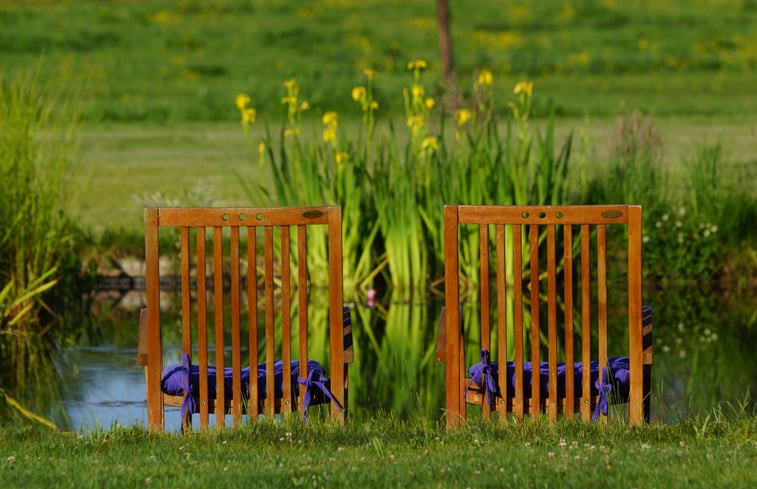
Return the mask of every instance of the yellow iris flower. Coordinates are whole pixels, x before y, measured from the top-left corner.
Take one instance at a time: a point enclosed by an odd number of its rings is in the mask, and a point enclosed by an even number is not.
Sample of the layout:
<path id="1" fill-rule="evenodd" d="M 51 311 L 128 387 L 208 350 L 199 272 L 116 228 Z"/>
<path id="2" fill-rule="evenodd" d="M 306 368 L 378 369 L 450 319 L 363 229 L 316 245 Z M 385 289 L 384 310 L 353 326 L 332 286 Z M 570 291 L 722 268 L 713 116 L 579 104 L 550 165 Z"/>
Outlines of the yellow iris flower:
<path id="1" fill-rule="evenodd" d="M 532 94 L 533 86 L 533 82 L 520 82 L 515 85 L 513 92 L 515 94 L 525 93 L 530 96 Z"/>
<path id="2" fill-rule="evenodd" d="M 352 96 L 353 100 L 357 101 L 361 101 L 362 100 L 366 97 L 367 93 L 366 88 L 363 86 L 357 86 L 352 89 Z"/>
<path id="3" fill-rule="evenodd" d="M 430 97 L 425 99 L 424 103 L 427 109 L 429 109 L 429 110 L 433 108 L 435 104 L 435 100 L 432 98 Z"/>
<path id="4" fill-rule="evenodd" d="M 438 150 L 439 146 L 439 142 L 437 138 L 435 137 L 427 137 L 422 141 L 421 146 L 422 150 L 430 150 L 434 151 Z"/>
<path id="5" fill-rule="evenodd" d="M 471 119 L 472 115 L 470 110 L 466 109 L 460 109 L 455 112 L 455 117 L 458 127 L 464 125 L 467 121 Z"/>
<path id="6" fill-rule="evenodd" d="M 341 164 L 348 160 L 349 155 L 347 152 L 341 151 L 337 152 L 335 156 L 335 160 L 337 164 Z"/>
<path id="7" fill-rule="evenodd" d="M 338 115 L 337 113 L 333 111 L 329 111 L 324 114 L 322 120 L 323 124 L 326 125 L 333 126 L 337 126 L 338 122 Z"/>
<path id="8" fill-rule="evenodd" d="M 412 95 L 414 98 L 418 98 L 422 97 L 425 93 L 425 88 L 424 90 L 423 86 L 417 85 L 413 85 L 412 90 Z"/>
<path id="9" fill-rule="evenodd" d="M 250 125 L 254 123 L 256 119 L 256 110 L 253 108 L 244 108 L 242 111 L 242 123 L 246 125 Z"/>
<path id="10" fill-rule="evenodd" d="M 250 98 L 248 95 L 244 94 L 238 94 L 235 101 L 237 107 L 240 111 L 244 109 L 249 103 L 250 102 Z"/>
<path id="11" fill-rule="evenodd" d="M 478 82 L 478 85 L 484 86 L 488 86 L 492 85 L 493 81 L 493 77 L 492 72 L 486 69 L 482 69 L 479 74 L 477 82 Z"/>
<path id="12" fill-rule="evenodd" d="M 427 64 L 425 60 L 419 59 L 418 60 L 414 60 L 409 62 L 407 66 L 409 70 L 418 70 L 425 69 L 427 68 Z"/>

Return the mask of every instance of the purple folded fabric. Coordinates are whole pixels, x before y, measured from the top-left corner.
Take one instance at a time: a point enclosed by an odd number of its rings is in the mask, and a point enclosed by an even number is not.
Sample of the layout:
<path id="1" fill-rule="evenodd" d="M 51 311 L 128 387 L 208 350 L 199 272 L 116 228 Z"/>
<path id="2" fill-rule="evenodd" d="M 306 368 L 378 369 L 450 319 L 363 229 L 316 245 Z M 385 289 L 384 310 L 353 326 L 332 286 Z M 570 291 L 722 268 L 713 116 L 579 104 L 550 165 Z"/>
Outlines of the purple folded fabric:
<path id="1" fill-rule="evenodd" d="M 198 365 L 191 365 L 188 354 L 183 354 L 183 364 L 171 364 L 165 367 L 162 375 L 161 386 L 162 391 L 167 394 L 184 396 L 184 403 L 182 407 L 182 418 L 187 413 L 191 414 L 199 412 L 195 401 L 199 396 L 199 388 L 200 370 Z M 300 394 L 299 384 L 306 386 L 303 402 L 306 411 L 312 400 L 312 395 L 319 391 L 334 402 L 341 412 L 342 408 L 328 388 L 329 380 L 322 365 L 314 360 L 308 360 L 308 379 L 298 382 L 299 372 L 299 361 L 295 360 L 290 362 L 292 391 L 296 395 Z M 274 394 L 277 398 L 283 396 L 283 364 L 280 359 L 274 363 Z M 265 399 L 267 394 L 266 377 L 266 366 L 264 363 L 257 366 L 258 399 Z M 216 384 L 217 370 L 215 366 L 208 366 L 208 396 L 211 400 L 216 398 Z M 231 400 L 233 385 L 233 376 L 231 368 L 224 368 L 224 386 L 226 398 Z M 242 396 L 249 399 L 250 375 L 250 367 L 244 367 L 241 372 Z"/>
<path id="2" fill-rule="evenodd" d="M 600 396 L 593 418 L 597 418 L 600 412 L 606 414 L 609 401 L 627 402 L 630 386 L 629 363 L 628 357 L 613 357 L 608 359 L 608 365 L 603 367 L 601 390 L 599 379 L 600 366 L 598 361 L 591 361 L 590 368 L 591 394 Z M 475 364 L 470 367 L 469 372 L 471 379 L 466 390 L 475 390 L 470 387 L 474 383 L 479 386 L 486 385 L 487 401 L 493 406 L 495 397 L 501 397 L 498 373 L 499 366 L 497 362 L 489 362 L 489 351 L 484 348 L 481 352 L 481 362 Z M 546 398 L 549 394 L 549 362 L 540 362 L 539 368 L 540 374 L 539 380 L 541 397 Z M 531 397 L 532 389 L 532 374 L 533 368 L 531 362 L 523 362 L 523 387 L 524 397 Z M 581 362 L 573 363 L 574 378 L 574 397 L 582 395 L 583 385 L 583 366 Z M 565 381 L 566 365 L 562 362 L 557 365 L 557 397 L 565 397 L 566 393 Z M 506 379 L 508 383 L 508 392 L 513 393 L 515 388 L 515 373 L 514 362 L 507 362 Z M 484 388 L 478 387 L 477 392 L 483 392 Z"/>

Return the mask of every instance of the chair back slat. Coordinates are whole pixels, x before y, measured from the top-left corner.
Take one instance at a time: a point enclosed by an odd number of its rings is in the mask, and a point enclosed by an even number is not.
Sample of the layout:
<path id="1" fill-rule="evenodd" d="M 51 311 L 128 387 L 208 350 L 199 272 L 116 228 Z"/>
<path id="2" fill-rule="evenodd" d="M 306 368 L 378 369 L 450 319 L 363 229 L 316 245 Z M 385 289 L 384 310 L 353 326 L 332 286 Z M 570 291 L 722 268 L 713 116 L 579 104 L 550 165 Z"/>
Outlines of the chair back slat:
<path id="1" fill-rule="evenodd" d="M 581 269 L 581 359 L 582 365 L 587 365 L 591 358 L 591 273 L 590 269 L 591 263 L 590 230 L 588 225 L 580 225 L 580 245 L 581 253 L 580 257 Z M 582 369 L 582 390 L 580 403 L 581 407 L 581 416 L 584 421 L 589 421 L 591 417 L 591 394 L 590 373 L 589 369 Z"/>
<path id="2" fill-rule="evenodd" d="M 191 313 L 190 290 L 190 262 L 189 239 L 189 227 L 180 227 L 180 249 L 181 261 L 180 265 L 181 275 L 181 297 L 182 319 L 182 343 L 184 351 L 190 351 L 192 342 L 191 333 Z"/>
<path id="3" fill-rule="evenodd" d="M 209 389 L 207 372 L 208 370 L 208 346 L 207 321 L 206 243 L 206 232 L 204 227 L 196 228 L 196 239 L 197 295 L 197 312 L 199 369 L 200 377 L 199 381 L 200 419 L 200 425 L 204 427 L 208 425 L 209 420 L 210 406 Z"/>
<path id="4" fill-rule="evenodd" d="M 283 414 L 288 414 L 292 412 L 291 371 L 291 333 L 290 303 L 291 299 L 290 278 L 290 230 L 289 226 L 280 227 L 281 237 L 281 334 L 282 386 L 282 399 L 280 412 Z"/>
<path id="5" fill-rule="evenodd" d="M 330 341 L 331 381 L 335 391 L 334 395 L 342 406 L 347 406 L 347 400 L 346 396 L 348 385 L 347 365 L 344 356 L 344 335 L 343 320 L 344 316 L 342 307 L 343 299 L 342 250 L 342 232 L 341 209 L 333 206 L 326 211 L 328 222 L 328 254 L 330 283 L 329 292 L 329 301 L 332 307 L 329 308 L 330 327 Z M 331 403 L 331 413 L 334 418 L 344 419 L 344 411 L 340 411 L 335 403 Z"/>
<path id="6" fill-rule="evenodd" d="M 248 342 L 249 362 L 250 368 L 256 367 L 258 363 L 258 294 L 257 285 L 258 281 L 257 264 L 257 241 L 256 228 L 247 226 L 247 294 L 248 316 Z M 257 374 L 249 376 L 250 380 L 249 391 L 250 395 L 248 403 L 248 414 L 251 419 L 257 419 L 259 411 L 258 378 Z"/>
<path id="7" fill-rule="evenodd" d="M 513 412 L 518 420 L 522 419 L 525 413 L 524 378 L 524 370 L 523 366 L 524 358 L 524 335 L 523 312 L 523 295 L 521 286 L 522 282 L 522 239 L 521 226 L 513 226 L 513 260 L 514 282 L 513 286 L 514 322 L 514 364 L 515 375 L 514 388 L 515 392 Z"/>
<path id="8" fill-rule="evenodd" d="M 531 358 L 531 382 L 532 386 L 539 386 L 541 381 L 540 374 L 540 348 L 541 340 L 540 336 L 539 295 L 539 232 L 538 225 L 529 224 L 530 270 L 530 290 L 531 336 L 530 340 Z M 531 388 L 531 401 L 530 414 L 537 419 L 541 411 L 541 389 Z M 517 288 L 522 284 L 516 284 Z"/>
<path id="9" fill-rule="evenodd" d="M 307 315 L 308 308 L 307 291 L 306 287 L 300 287 L 298 291 L 298 303 L 300 312 L 298 325 L 299 345 L 300 377 L 307 378 L 308 374 L 308 370 Z M 297 238 L 298 255 L 298 283 L 303 284 L 307 283 L 307 228 L 303 225 L 297 225 L 298 239 Z M 305 407 L 303 403 L 300 403 L 300 410 L 305 415 Z"/>
<path id="10" fill-rule="evenodd" d="M 574 344 L 573 331 L 573 244 L 572 225 L 563 225 L 563 240 L 564 246 L 563 265 L 564 287 L 563 299 L 564 307 L 564 356 L 566 365 L 573 365 L 575 348 Z M 575 386 L 574 369 L 568 367 L 565 374 L 566 396 L 565 400 L 564 411 L 568 419 L 573 419 L 575 408 L 575 396 L 571 394 L 575 393 Z"/>
<path id="11" fill-rule="evenodd" d="M 555 235 L 556 231 L 554 223 L 547 225 L 547 272 L 548 332 L 548 382 L 549 388 L 547 409 L 550 420 L 555 421 L 557 418 L 558 399 L 557 394 L 557 368 L 558 356 L 557 333 L 557 281 L 556 250 Z"/>
<path id="12" fill-rule="evenodd" d="M 241 356 L 241 308 L 240 248 L 240 242 L 239 227 L 231 227 L 230 232 L 230 294 L 232 365 L 232 413 L 235 424 L 240 424 L 242 417 L 242 386 L 241 371 L 242 367 Z"/>
<path id="13" fill-rule="evenodd" d="M 468 402 L 482 404 L 483 419 L 490 417 L 490 402 L 503 422 L 511 413 L 520 420 L 526 412 L 537 418 L 543 411 L 552 422 L 562 413 L 571 419 L 579 412 L 582 419 L 590 421 L 595 411 L 606 423 L 605 397 L 596 393 L 610 392 L 603 385 L 610 381 L 609 364 L 611 331 L 618 317 L 628 317 L 631 389 L 635 393 L 629 397 L 629 421 L 636 423 L 649 413 L 636 414 L 646 388 L 634 387 L 634 382 L 643 382 L 640 366 L 652 355 L 642 351 L 641 282 L 641 210 L 638 206 L 607 205 L 603 206 L 445 206 L 445 297 L 444 334 L 438 336 L 446 344 L 437 348 L 437 359 L 446 362 L 448 426 L 465 417 L 465 402 L 456 401 L 464 396 Z M 499 364 L 499 400 L 489 402 L 485 385 L 468 386 L 466 358 L 469 362 L 474 355 L 465 353 L 467 332 L 453 326 L 459 320 L 462 298 L 459 261 L 460 232 L 478 234 L 479 244 L 476 273 L 480 319 L 480 348 L 490 350 L 491 360 Z M 621 250 L 608 262 L 609 251 L 615 252 L 619 246 L 627 246 L 628 262 L 624 264 L 625 251 Z M 583 365 L 580 375 L 572 368 L 566 368 L 563 378 L 561 363 L 571 367 L 578 362 Z M 627 288 L 615 281 L 624 275 L 627 279 Z M 625 293 L 628 297 L 624 313 L 621 306 Z M 593 377 L 597 364 L 600 372 L 595 384 Z M 621 234 L 607 235 L 610 226 Z M 505 367 L 512 359 L 512 372 Z M 627 241 L 617 240 L 627 234 Z"/>
<path id="14" fill-rule="evenodd" d="M 272 418 L 275 413 L 275 397 L 269 394 L 274 383 L 275 344 L 274 307 L 273 235 L 273 228 L 265 225 L 264 230 L 265 254 L 264 258 L 265 268 L 264 280 L 265 294 L 265 351 L 266 379 L 266 395 L 264 407 L 264 413 Z"/>
<path id="15" fill-rule="evenodd" d="M 214 285 L 213 289 L 214 309 L 215 353 L 215 362 L 217 374 L 224 372 L 225 366 L 224 312 L 223 281 L 223 248 L 222 229 L 219 225 L 213 228 L 213 275 Z M 216 400 L 225 399 L 225 384 L 223 375 L 216 375 Z M 215 409 L 217 426 L 221 428 L 225 427 L 225 409 Z"/>
<path id="16" fill-rule="evenodd" d="M 603 370 L 608 363 L 607 326 L 607 309 L 608 305 L 607 288 L 607 261 L 606 238 L 606 226 L 601 224 L 596 226 L 597 246 L 597 297 L 598 329 L 598 349 L 599 373 L 598 382 L 601 389 L 605 382 L 605 374 Z M 601 419 L 602 423 L 607 421 L 606 415 L 602 415 Z"/>
<path id="17" fill-rule="evenodd" d="M 498 356 L 503 357 L 502 352 L 507 352 L 507 322 L 506 297 L 508 284 L 507 280 L 506 267 L 507 262 L 506 253 L 506 234 L 504 225 L 495 225 L 496 247 L 496 283 L 503 285 L 496 289 L 497 297 L 497 346 Z M 510 398 L 510 394 L 507 379 L 507 368 L 501 368 L 498 372 L 498 381 L 500 388 L 502 397 L 498 400 L 496 407 L 501 422 L 505 422 L 507 418 L 508 405 L 506 400 Z"/>

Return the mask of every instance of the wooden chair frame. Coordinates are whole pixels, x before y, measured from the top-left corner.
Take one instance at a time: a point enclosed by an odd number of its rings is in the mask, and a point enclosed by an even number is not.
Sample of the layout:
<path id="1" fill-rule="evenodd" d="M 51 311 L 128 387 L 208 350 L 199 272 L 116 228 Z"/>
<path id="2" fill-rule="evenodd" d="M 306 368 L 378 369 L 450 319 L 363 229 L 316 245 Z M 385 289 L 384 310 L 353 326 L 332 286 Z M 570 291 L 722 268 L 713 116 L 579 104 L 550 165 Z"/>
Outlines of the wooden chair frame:
<path id="1" fill-rule="evenodd" d="M 606 366 L 608 361 L 607 326 L 608 303 L 606 226 L 623 224 L 627 229 L 627 280 L 628 352 L 630 372 L 629 421 L 635 425 L 649 418 L 649 398 L 652 357 L 651 330 L 651 309 L 642 305 L 642 208 L 634 205 L 564 206 L 518 206 L 448 205 L 444 208 L 445 303 L 440 322 L 436 360 L 445 362 L 446 420 L 448 427 L 456 426 L 466 418 L 466 402 L 482 404 L 482 417 L 488 419 L 493 408 L 504 422 L 512 412 L 519 420 L 528 412 L 534 417 L 546 410 L 550 420 L 556 420 L 559 410 L 571 418 L 576 412 L 587 421 L 598 398 L 590 395 L 589 369 L 583 369 L 583 392 L 579 399 L 567 394 L 562 400 L 557 398 L 558 332 L 558 302 L 563 303 L 564 359 L 567 366 L 578 360 L 587 366 L 592 359 Z M 459 257 L 459 227 L 469 226 L 479 231 L 479 293 L 481 320 L 481 348 L 491 349 L 490 308 L 496 308 L 497 352 L 507 352 L 507 318 L 512 317 L 515 383 L 514 392 L 507 392 L 506 369 L 500 367 L 498 383 L 503 391 L 492 409 L 484 399 L 483 389 L 476 385 L 470 390 L 466 372 L 465 335 L 462 318 Z M 539 366 L 544 331 L 539 318 L 540 305 L 547 301 L 547 343 L 549 371 L 549 395 L 543 400 L 539 388 L 534 388 L 530 399 L 524 398 L 523 361 Z M 580 240 L 580 289 L 575 297 L 573 268 L 574 246 L 578 249 Z M 593 231 L 596 242 L 596 283 L 591 284 L 590 245 Z M 524 312 L 530 315 L 530 359 L 524 351 Z M 546 242 L 546 270 L 539 268 L 540 235 Z M 580 299 L 580 326 L 574 331 L 574 301 Z M 591 322 L 597 322 L 596 354 L 591 351 Z M 562 259 L 564 291 L 557 291 L 558 264 Z M 529 266 L 526 272 L 531 281 L 524 292 L 522 268 L 524 256 Z M 566 392 L 573 392 L 573 369 L 566 369 Z M 529 285 L 543 280 L 546 274 L 547 293 L 539 295 L 543 285 L 534 291 Z M 511 260 L 513 283 L 507 284 L 506 263 Z M 563 254 L 556 249 L 558 228 L 562 234 Z M 510 317 L 507 313 L 507 287 L 512 289 Z M 539 383 L 539 369 L 534 367 L 532 381 L 535 386 Z M 492 286 L 489 266 L 490 256 L 495 256 Z M 592 287 L 596 287 L 596 304 L 592 307 Z M 498 353 L 500 366 L 508 360 Z M 490 295 L 496 296 L 495 304 L 490 304 Z M 574 358 L 575 344 L 581 353 Z M 490 225 L 496 231 L 490 240 Z M 576 226 L 580 233 L 573 239 Z M 512 233 L 512 239 L 505 239 L 508 232 Z M 580 335 L 574 345 L 574 333 Z"/>
<path id="2" fill-rule="evenodd" d="M 162 431 L 164 427 L 164 406 L 182 406 L 183 396 L 168 396 L 161 391 L 163 352 L 161 336 L 161 283 L 159 243 L 159 229 L 172 227 L 179 228 L 182 352 L 192 356 L 193 346 L 197 346 L 200 372 L 200 391 L 197 396 L 201 428 L 207 427 L 210 413 L 215 412 L 217 426 L 225 426 L 225 414 L 232 414 L 236 425 L 245 411 L 255 420 L 262 405 L 262 413 L 272 418 L 275 413 L 291 413 L 294 405 L 305 412 L 302 403 L 298 404 L 290 386 L 291 334 L 290 306 L 295 282 L 299 313 L 298 317 L 300 378 L 307 378 L 308 346 L 308 308 L 307 227 L 326 226 L 328 235 L 328 291 L 329 311 L 330 389 L 337 401 L 346 409 L 348 380 L 348 365 L 353 359 L 351 328 L 343 316 L 341 207 L 336 206 L 315 207 L 238 208 L 145 208 L 146 306 L 141 315 L 138 363 L 145 366 L 148 424 L 149 431 Z M 266 386 L 274 385 L 275 340 L 275 315 L 280 315 L 283 370 L 283 397 L 276 400 L 271 394 L 258 403 L 257 375 L 250 375 L 250 400 L 243 400 L 241 392 L 241 303 L 243 293 L 248 301 L 249 352 L 258 350 L 258 303 L 264 302 Z M 207 314 L 212 305 L 216 352 L 215 365 L 220 373 L 224 368 L 224 299 L 230 302 L 231 351 L 233 375 L 233 390 L 230 400 L 224 391 L 223 375 L 218 375 L 216 384 L 217 400 L 209 399 L 207 382 L 208 354 Z M 296 276 L 292 282 L 290 227 L 295 229 L 297 239 Z M 257 227 L 263 227 L 263 257 L 258 257 L 256 232 Z M 263 262 L 263 295 L 258 292 L 258 258 Z M 195 253 L 190 252 L 190 231 L 193 227 L 196 238 Z M 240 249 L 240 232 L 247 231 L 247 248 Z M 275 235 L 280 244 L 280 263 L 275 261 Z M 344 413 L 332 404 L 332 417 L 343 419 Z M 280 306 L 274 306 L 274 288 L 280 289 Z M 229 228 L 230 245 L 224 244 L 224 228 Z M 192 343 L 193 323 L 197 336 L 197 344 Z M 206 240 L 212 240 L 211 250 L 206 250 Z M 255 277 L 244 287 L 244 277 Z M 225 279 L 223 272 L 225 266 L 230 273 Z M 224 252 L 224 246 L 231 248 L 227 256 Z M 197 316 L 192 313 L 193 300 Z M 212 302 L 206 299 L 212 293 Z"/>

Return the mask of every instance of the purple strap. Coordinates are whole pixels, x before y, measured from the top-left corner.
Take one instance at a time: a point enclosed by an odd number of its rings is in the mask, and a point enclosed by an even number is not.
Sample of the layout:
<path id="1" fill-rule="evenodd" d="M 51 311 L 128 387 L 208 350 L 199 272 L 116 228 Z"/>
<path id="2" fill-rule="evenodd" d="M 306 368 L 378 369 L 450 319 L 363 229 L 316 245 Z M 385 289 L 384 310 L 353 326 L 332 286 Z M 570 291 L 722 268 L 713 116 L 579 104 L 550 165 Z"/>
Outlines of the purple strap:
<path id="1" fill-rule="evenodd" d="M 472 366 L 470 370 L 471 375 L 471 379 L 468 383 L 463 398 L 466 398 L 468 390 L 476 378 L 478 383 L 483 387 L 486 393 L 488 402 L 490 406 L 494 407 L 494 396 L 498 395 L 499 392 L 496 381 L 493 374 L 493 369 L 490 360 L 490 355 L 488 349 L 482 349 L 480 353 L 481 362 Z"/>
<path id="2" fill-rule="evenodd" d="M 600 385 L 600 378 L 597 379 L 594 384 L 599 393 L 599 398 L 592 417 L 592 422 L 596 422 L 600 414 L 606 415 L 608 414 L 609 396 L 612 392 L 612 386 L 608 379 L 608 373 L 607 368 L 602 368 L 602 382 Z"/>
<path id="3" fill-rule="evenodd" d="M 308 408 L 311 402 L 311 388 L 316 387 L 328 397 L 336 406 L 340 414 L 343 410 L 342 406 L 329 390 L 325 383 L 328 379 L 318 370 L 311 368 L 308 373 L 307 379 L 298 378 L 298 382 L 305 387 L 305 392 L 303 401 L 304 421 L 307 422 L 308 418 Z"/>
<path id="4" fill-rule="evenodd" d="M 188 353 L 184 353 L 182 357 L 183 365 L 181 383 L 183 390 L 184 400 L 182 404 L 182 433 L 188 416 L 191 416 L 191 414 L 197 412 L 197 408 L 192 391 L 193 391 L 190 380 L 191 365 Z"/>

